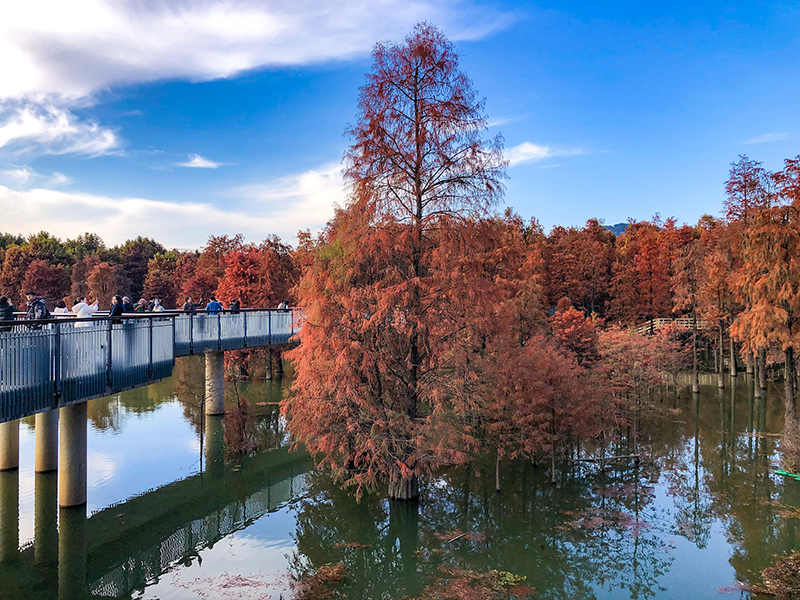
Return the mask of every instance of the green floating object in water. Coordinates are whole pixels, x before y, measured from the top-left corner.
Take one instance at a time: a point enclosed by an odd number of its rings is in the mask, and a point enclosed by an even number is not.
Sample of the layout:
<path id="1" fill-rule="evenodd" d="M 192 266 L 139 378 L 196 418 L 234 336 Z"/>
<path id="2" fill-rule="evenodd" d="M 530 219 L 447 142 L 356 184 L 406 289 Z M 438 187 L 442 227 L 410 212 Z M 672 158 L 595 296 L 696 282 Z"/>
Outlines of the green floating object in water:
<path id="1" fill-rule="evenodd" d="M 785 477 L 789 477 L 793 478 L 797 481 L 800 481 L 800 474 L 797 474 L 793 473 L 780 469 L 779 469 L 775 471 L 775 474 L 780 475 Z"/>

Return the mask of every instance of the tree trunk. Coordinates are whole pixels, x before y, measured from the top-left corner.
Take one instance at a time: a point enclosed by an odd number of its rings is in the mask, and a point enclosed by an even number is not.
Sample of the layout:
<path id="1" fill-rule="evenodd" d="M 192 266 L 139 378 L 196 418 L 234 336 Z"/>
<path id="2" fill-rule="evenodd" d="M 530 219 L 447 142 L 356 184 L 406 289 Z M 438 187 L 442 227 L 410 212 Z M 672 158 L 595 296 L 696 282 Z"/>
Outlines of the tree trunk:
<path id="1" fill-rule="evenodd" d="M 555 440 L 553 440 L 551 451 L 551 484 L 556 486 L 556 476 L 555 461 L 556 449 Z"/>
<path id="2" fill-rule="evenodd" d="M 735 342 L 732 336 L 729 336 L 729 342 L 730 360 L 729 371 L 730 377 L 737 377 L 737 370 L 736 353 Z"/>
<path id="3" fill-rule="evenodd" d="M 697 325 L 696 312 L 693 310 L 693 359 L 692 382 L 692 393 L 699 393 L 698 355 L 698 346 Z"/>
<path id="4" fill-rule="evenodd" d="M 749 376 L 754 374 L 754 358 L 752 352 L 748 352 L 746 356 L 746 372 Z"/>
<path id="5" fill-rule="evenodd" d="M 500 452 L 500 448 L 498 448 L 496 458 L 496 473 L 495 480 L 496 492 L 501 492 L 500 477 L 500 463 L 501 459 Z"/>
<path id="6" fill-rule="evenodd" d="M 391 475 L 389 483 L 388 495 L 390 499 L 399 500 L 416 500 L 419 496 L 419 484 L 417 475 L 413 475 L 409 478 L 404 478 L 399 470 L 394 470 Z"/>
<path id="7" fill-rule="evenodd" d="M 792 473 L 800 472 L 800 420 L 797 409 L 796 400 L 796 385 L 794 373 L 794 349 L 790 347 L 785 350 L 785 376 L 784 385 L 785 407 L 784 430 L 781 443 L 782 465 L 784 469 Z"/>
<path id="8" fill-rule="evenodd" d="M 722 390 L 725 386 L 724 369 L 724 326 L 721 320 L 719 326 L 718 372 L 717 370 L 718 378 L 718 388 Z"/>
<path id="9" fill-rule="evenodd" d="M 786 407 L 791 407 L 794 411 L 796 386 L 795 384 L 794 361 L 794 356 L 793 347 L 789 347 L 784 350 L 785 358 L 784 389 Z"/>
<path id="10" fill-rule="evenodd" d="M 758 352 L 758 384 L 761 389 L 764 390 L 767 388 L 767 378 L 766 349 L 761 348 Z"/>
<path id="11" fill-rule="evenodd" d="M 278 350 L 276 360 L 276 374 L 280 375 L 284 375 L 284 368 L 282 354 L 282 350 Z"/>
<path id="12" fill-rule="evenodd" d="M 268 346 L 267 359 L 267 368 L 265 377 L 270 381 L 273 377 L 273 361 L 272 348 Z"/>

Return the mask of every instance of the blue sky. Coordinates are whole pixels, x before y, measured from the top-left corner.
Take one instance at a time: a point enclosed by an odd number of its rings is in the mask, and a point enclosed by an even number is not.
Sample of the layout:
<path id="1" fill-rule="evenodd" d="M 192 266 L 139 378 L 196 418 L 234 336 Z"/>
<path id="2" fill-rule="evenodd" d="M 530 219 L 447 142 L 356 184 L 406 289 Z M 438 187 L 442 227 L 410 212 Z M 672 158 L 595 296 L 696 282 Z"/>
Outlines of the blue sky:
<path id="1" fill-rule="evenodd" d="M 703 3 L 489 2 L 408 0 L 236 1 L 76 0 L 70 3 L 29 0 L 0 6 L 0 172 L 0 230 L 28 234 L 44 229 L 63 238 L 94 230 L 112 245 L 139 234 L 154 237 L 168 246 L 201 247 L 209 235 L 241 232 L 254 242 L 274 233 L 291 242 L 298 229 L 319 230 L 331 215 L 333 203 L 345 201 L 339 176 L 346 124 L 354 119 L 358 89 L 370 67 L 370 50 L 377 40 L 401 40 L 419 20 L 435 22 L 456 45 L 463 67 L 486 102 L 491 134 L 503 132 L 510 162 L 506 204 L 526 218 L 537 217 L 547 229 L 557 224 L 579 226 L 593 216 L 611 223 L 660 215 L 694 223 L 703 213 L 719 214 L 729 164 L 744 153 L 774 170 L 800 151 L 800 8 L 796 1 Z"/>

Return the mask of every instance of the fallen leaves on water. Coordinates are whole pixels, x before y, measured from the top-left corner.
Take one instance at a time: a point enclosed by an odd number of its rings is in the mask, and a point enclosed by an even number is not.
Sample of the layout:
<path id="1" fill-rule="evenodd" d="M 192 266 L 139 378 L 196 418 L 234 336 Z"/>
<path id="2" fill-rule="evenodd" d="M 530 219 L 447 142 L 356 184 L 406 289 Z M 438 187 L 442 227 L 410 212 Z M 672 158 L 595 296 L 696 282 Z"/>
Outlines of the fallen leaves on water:
<path id="1" fill-rule="evenodd" d="M 494 570 L 484 571 L 478 571 L 463 569 L 457 567 L 449 568 L 441 567 L 442 576 L 434 584 L 427 586 L 417 600 L 523 600 L 532 598 L 536 590 L 532 587 L 525 585 L 526 577 L 503 571 Z"/>
<path id="2" fill-rule="evenodd" d="M 771 566 L 761 572 L 763 583 L 762 585 L 743 586 L 746 591 L 755 594 L 761 594 L 773 596 L 778 600 L 797 600 L 800 596 L 800 552 L 794 552 L 787 557 L 778 560 Z"/>
<path id="3" fill-rule="evenodd" d="M 343 581 L 346 576 L 346 568 L 343 562 L 326 564 L 322 566 L 314 573 L 302 578 L 294 583 L 294 600 L 329 600 L 339 597 L 336 591 L 329 585 Z"/>

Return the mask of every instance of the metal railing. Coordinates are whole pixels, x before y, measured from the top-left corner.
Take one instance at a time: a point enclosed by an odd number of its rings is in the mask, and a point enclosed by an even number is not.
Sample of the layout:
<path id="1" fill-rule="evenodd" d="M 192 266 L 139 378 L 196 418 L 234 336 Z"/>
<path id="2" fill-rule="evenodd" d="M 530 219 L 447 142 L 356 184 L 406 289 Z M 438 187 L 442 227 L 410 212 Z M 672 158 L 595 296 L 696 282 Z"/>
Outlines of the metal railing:
<path id="1" fill-rule="evenodd" d="M 204 352 L 243 349 L 288 343 L 300 325 L 299 309 L 243 309 L 239 311 L 183 313 L 178 311 L 154 313 L 128 313 L 115 317 L 102 316 L 86 319 L 58 318 L 36 321 L 0 321 L 0 423 L 43 411 L 145 385 L 171 375 L 175 358 Z"/>

